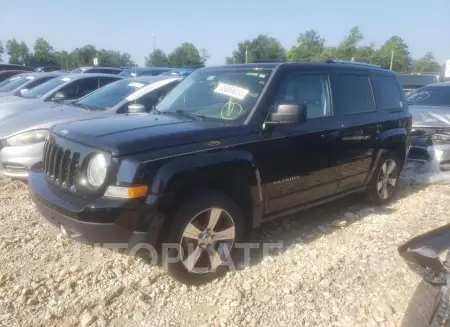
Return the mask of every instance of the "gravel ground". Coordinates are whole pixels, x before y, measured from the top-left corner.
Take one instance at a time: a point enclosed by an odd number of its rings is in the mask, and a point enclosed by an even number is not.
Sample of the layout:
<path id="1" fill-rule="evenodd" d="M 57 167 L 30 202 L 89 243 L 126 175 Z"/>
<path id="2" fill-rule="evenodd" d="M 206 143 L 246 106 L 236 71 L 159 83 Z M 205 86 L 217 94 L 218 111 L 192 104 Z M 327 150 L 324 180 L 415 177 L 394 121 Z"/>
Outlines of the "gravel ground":
<path id="1" fill-rule="evenodd" d="M 25 184 L 0 179 L 0 325 L 5 326 L 227 326 L 398 326 L 410 296 L 419 280 L 406 266 L 396 252 L 397 246 L 413 236 L 446 223 L 450 205 L 450 186 L 441 185 L 421 186 L 404 181 L 397 199 L 390 207 L 376 208 L 368 206 L 357 197 L 349 198 L 267 224 L 248 238 L 255 242 L 283 242 L 286 247 L 264 258 L 256 253 L 250 266 L 228 273 L 225 277 L 200 287 L 187 287 L 168 278 L 160 268 L 147 265 L 140 259 L 132 259 L 106 249 L 94 248 L 61 238 L 51 227 L 43 223 L 27 194 Z"/>

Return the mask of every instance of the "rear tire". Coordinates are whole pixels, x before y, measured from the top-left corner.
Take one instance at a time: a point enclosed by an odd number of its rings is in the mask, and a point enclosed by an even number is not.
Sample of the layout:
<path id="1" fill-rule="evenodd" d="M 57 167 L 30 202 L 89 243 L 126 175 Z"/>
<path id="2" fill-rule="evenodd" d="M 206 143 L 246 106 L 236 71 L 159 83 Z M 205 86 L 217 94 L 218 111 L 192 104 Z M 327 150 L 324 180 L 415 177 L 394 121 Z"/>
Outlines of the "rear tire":
<path id="1" fill-rule="evenodd" d="M 402 166 L 400 161 L 394 152 L 388 151 L 382 155 L 376 168 L 371 180 L 368 185 L 367 195 L 370 202 L 376 205 L 384 205 L 390 202 L 394 197 L 397 191 L 400 174 L 400 170 Z"/>
<path id="2" fill-rule="evenodd" d="M 436 316 L 430 324 L 430 322 L 435 312 L 437 302 L 440 294 L 441 286 L 435 286 L 423 280 L 422 280 L 417 287 L 411 298 L 401 323 L 401 327 L 420 327 L 429 326 L 433 327 L 446 326 L 450 326 L 450 324 L 443 325 Z"/>
<path id="3" fill-rule="evenodd" d="M 180 206 L 174 215 L 163 242 L 162 259 L 163 267 L 172 278 L 184 284 L 197 285 L 207 283 L 225 274 L 229 267 L 224 263 L 233 262 L 234 245 L 241 240 L 244 232 L 244 222 L 239 208 L 231 199 L 219 192 L 207 191 L 189 198 Z M 164 251 L 164 243 L 173 245 Z"/>

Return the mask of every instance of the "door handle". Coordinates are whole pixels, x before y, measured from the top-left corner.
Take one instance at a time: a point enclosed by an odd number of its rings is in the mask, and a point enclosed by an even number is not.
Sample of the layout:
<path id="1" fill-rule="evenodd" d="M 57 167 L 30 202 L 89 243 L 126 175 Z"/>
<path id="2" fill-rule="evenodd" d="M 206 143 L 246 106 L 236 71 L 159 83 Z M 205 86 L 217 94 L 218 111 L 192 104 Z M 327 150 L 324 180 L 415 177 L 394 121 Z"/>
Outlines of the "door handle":
<path id="1" fill-rule="evenodd" d="M 337 138 L 341 136 L 341 132 L 337 131 L 328 133 L 324 134 L 321 134 L 321 138 Z"/>

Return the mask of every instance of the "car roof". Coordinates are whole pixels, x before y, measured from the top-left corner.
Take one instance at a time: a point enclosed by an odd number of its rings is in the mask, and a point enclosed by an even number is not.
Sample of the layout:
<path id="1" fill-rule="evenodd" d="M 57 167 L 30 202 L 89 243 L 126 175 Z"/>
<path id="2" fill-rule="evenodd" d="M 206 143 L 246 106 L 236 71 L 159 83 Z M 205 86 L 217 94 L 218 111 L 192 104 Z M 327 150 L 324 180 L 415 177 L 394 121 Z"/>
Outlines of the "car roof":
<path id="1" fill-rule="evenodd" d="M 374 65 L 363 63 L 347 61 L 337 61 L 329 60 L 331 61 L 319 62 L 312 62 L 290 63 L 282 62 L 272 63 L 259 63 L 237 64 L 231 64 L 215 66 L 210 66 L 198 69 L 200 70 L 219 69 L 264 69 L 287 68 L 289 67 L 294 68 L 309 68 L 307 69 L 315 68 L 323 70 L 326 69 L 332 69 L 355 70 L 379 70 L 385 72 L 390 72 L 395 75 L 395 73 L 376 65 Z"/>
<path id="2" fill-rule="evenodd" d="M 24 73 L 26 74 L 27 72 L 30 73 L 34 73 L 32 72 L 28 72 L 29 71 L 23 70 L 2 70 L 4 71 L 0 71 L 0 74 L 16 73 Z"/>
<path id="3" fill-rule="evenodd" d="M 155 76 L 138 76 L 134 78 L 126 78 L 127 80 L 141 82 L 149 83 L 153 83 L 161 80 L 170 79 L 179 79 L 179 80 L 183 79 L 183 77 L 177 76 L 164 76 L 159 75 Z"/>
<path id="4" fill-rule="evenodd" d="M 121 79 L 123 78 L 122 76 L 109 74 L 101 73 L 62 73 L 61 76 L 63 76 L 72 79 L 70 80 L 74 80 L 92 77 L 104 77 Z M 39 74 L 44 74 L 42 73 L 41 73 Z"/>
<path id="5" fill-rule="evenodd" d="M 67 75 L 67 73 L 57 72 L 24 72 L 20 74 L 17 75 L 20 76 L 29 76 L 38 77 L 55 76 L 55 77 L 60 76 Z"/>

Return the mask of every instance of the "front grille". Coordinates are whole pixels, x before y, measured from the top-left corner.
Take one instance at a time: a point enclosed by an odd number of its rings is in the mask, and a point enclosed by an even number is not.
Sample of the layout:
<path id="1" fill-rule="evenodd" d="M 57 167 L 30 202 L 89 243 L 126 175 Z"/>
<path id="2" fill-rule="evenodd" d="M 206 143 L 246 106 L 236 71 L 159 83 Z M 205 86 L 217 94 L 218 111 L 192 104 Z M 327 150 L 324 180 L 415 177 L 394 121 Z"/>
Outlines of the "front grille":
<path id="1" fill-rule="evenodd" d="M 44 171 L 51 182 L 64 188 L 70 189 L 74 190 L 76 179 L 76 177 L 80 167 L 80 152 L 75 152 L 68 148 L 64 148 L 62 145 L 58 144 L 51 139 L 49 139 L 45 142 L 43 155 Z"/>

